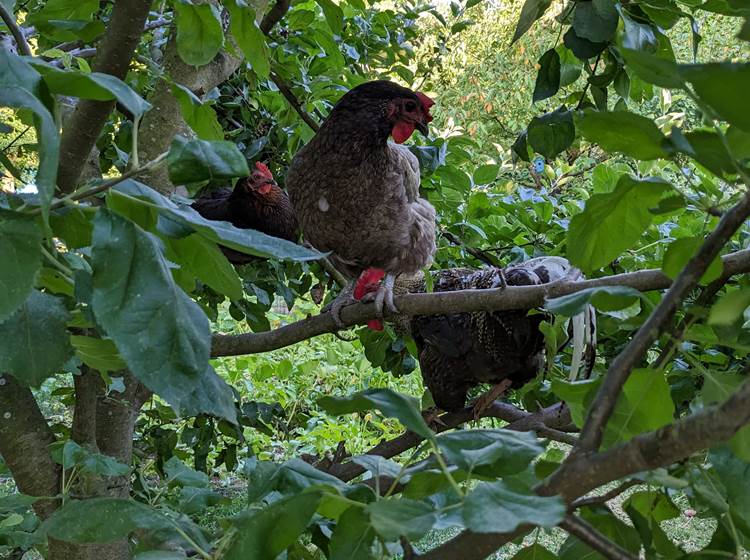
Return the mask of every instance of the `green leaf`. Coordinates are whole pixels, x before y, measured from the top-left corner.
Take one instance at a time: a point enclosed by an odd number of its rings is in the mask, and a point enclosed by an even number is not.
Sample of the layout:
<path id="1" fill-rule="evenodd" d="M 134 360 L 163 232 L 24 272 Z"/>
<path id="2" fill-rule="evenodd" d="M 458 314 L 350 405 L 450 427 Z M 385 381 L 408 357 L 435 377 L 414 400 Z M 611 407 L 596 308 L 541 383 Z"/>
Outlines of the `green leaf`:
<path id="1" fill-rule="evenodd" d="M 575 138 L 575 129 L 572 112 L 563 107 L 539 117 L 534 117 L 528 127 L 527 135 L 528 142 L 535 151 L 548 158 L 552 159 L 572 144 Z"/>
<path id="2" fill-rule="evenodd" d="M 684 81 L 674 60 L 667 59 L 655 54 L 623 47 L 620 47 L 619 50 L 626 62 L 628 69 L 633 71 L 638 77 L 647 82 L 663 88 L 676 89 L 684 87 Z"/>
<path id="3" fill-rule="evenodd" d="M 82 447 L 72 440 L 68 440 L 64 444 L 59 462 L 65 469 L 69 469 L 75 466 L 79 467 L 85 472 L 107 476 L 126 476 L 130 471 L 128 465 L 122 463 L 110 456 L 92 452 Z"/>
<path id="4" fill-rule="evenodd" d="M 583 426 L 588 406 L 594 395 L 601 383 L 601 378 L 576 381 L 571 382 L 553 378 L 551 387 L 554 394 L 566 403 L 571 412 L 571 417 L 575 425 L 580 428 Z"/>
<path id="5" fill-rule="evenodd" d="M 223 557 L 227 560 L 265 560 L 274 558 L 295 542 L 308 525 L 318 506 L 322 495 L 318 492 L 308 492 L 279 500 L 261 510 L 247 510 L 230 520 L 238 530 L 237 535 Z"/>
<path id="6" fill-rule="evenodd" d="M 695 255 L 705 241 L 703 237 L 684 237 L 675 240 L 670 244 L 665 253 L 662 263 L 662 271 L 673 280 L 680 274 L 687 264 Z M 723 271 L 723 265 L 720 257 L 718 255 L 711 263 L 706 271 L 700 279 L 700 283 L 703 285 L 707 284 L 720 277 Z"/>
<path id="7" fill-rule="evenodd" d="M 730 513 L 746 528 L 750 528 L 750 492 L 743 491 L 747 486 L 747 482 L 750 478 L 750 463 L 744 461 L 733 454 L 726 448 L 713 449 L 709 454 L 709 460 L 719 479 L 728 491 L 726 497 L 730 507 Z"/>
<path id="8" fill-rule="evenodd" d="M 195 515 L 204 511 L 209 507 L 221 504 L 227 505 L 231 504 L 231 498 L 206 488 L 184 487 L 180 490 L 179 502 L 177 507 L 179 511 L 188 515 Z"/>
<path id="9" fill-rule="evenodd" d="M 33 288 L 35 279 L 41 266 L 41 249 L 42 233 L 32 218 L 0 208 L 0 262 L 14 264 L 0 267 L 0 322 L 12 313 L 27 299 Z"/>
<path id="10" fill-rule="evenodd" d="M 344 17 L 343 10 L 331 0 L 315 0 L 322 9 L 326 20 L 332 32 L 336 35 L 341 35 L 344 27 Z"/>
<path id="11" fill-rule="evenodd" d="M 208 321 L 198 305 L 176 286 L 156 239 L 130 222 L 101 207 L 95 217 L 92 253 L 93 283 L 91 307 L 98 322 L 114 342 L 122 356 L 135 376 L 175 408 L 202 408 L 211 414 L 217 409 L 226 410 L 226 394 L 194 392 L 214 385 L 213 372 L 208 365 L 210 346 L 210 331 Z"/>
<path id="12" fill-rule="evenodd" d="M 582 66 L 581 62 L 570 49 L 563 44 L 559 44 L 556 49 L 560 60 L 560 87 L 565 87 L 572 84 L 580 77 L 582 70 Z"/>
<path id="13" fill-rule="evenodd" d="M 381 537 L 388 541 L 397 541 L 402 535 L 410 540 L 418 540 L 433 528 L 438 519 L 438 515 L 433 506 L 427 503 L 408 499 L 395 499 L 391 498 L 377 501 L 369 504 L 366 509 L 369 515 L 372 526 Z"/>
<path id="14" fill-rule="evenodd" d="M 183 238 L 168 238 L 166 241 L 171 253 L 175 256 L 175 261 L 195 275 L 200 281 L 219 293 L 223 294 L 234 300 L 242 299 L 243 295 L 242 284 L 238 274 L 221 251 L 217 248 L 216 244 L 196 233 Z"/>
<path id="15" fill-rule="evenodd" d="M 703 402 L 707 405 L 721 403 L 730 397 L 743 383 L 747 382 L 747 377 L 742 375 L 730 373 L 711 371 L 704 372 L 704 383 L 701 394 Z M 745 426 L 738 431 L 727 443 L 729 447 L 735 455 L 746 462 L 750 463 L 750 426 Z"/>
<path id="16" fill-rule="evenodd" d="M 188 140 L 178 135 L 171 144 L 167 162 L 170 179 L 174 184 L 192 183 L 207 180 L 213 180 L 249 176 L 249 171 L 246 160 L 234 143 L 223 141 Z"/>
<path id="17" fill-rule="evenodd" d="M 605 42 L 593 42 L 577 35 L 575 29 L 571 26 L 563 37 L 564 46 L 571 50 L 577 58 L 585 61 L 603 52 L 609 44 Z"/>
<path id="18" fill-rule="evenodd" d="M 624 32 L 622 36 L 622 46 L 627 48 L 641 51 L 644 50 L 654 50 L 659 46 L 652 26 L 648 24 L 638 22 L 630 17 L 624 12 L 620 10 L 624 25 Z"/>
<path id="19" fill-rule="evenodd" d="M 572 317 L 582 312 L 590 304 L 602 311 L 615 311 L 627 308 L 639 300 L 643 296 L 638 290 L 624 286 L 604 286 L 586 289 L 566 295 L 551 299 L 546 299 L 545 308 L 552 313 Z"/>
<path id="20" fill-rule="evenodd" d="M 164 471 L 170 484 L 175 484 L 182 487 L 189 487 L 204 488 L 209 485 L 208 475 L 202 472 L 193 469 L 189 467 L 182 461 L 178 458 L 173 456 L 164 465 Z"/>
<path id="21" fill-rule="evenodd" d="M 585 272 L 589 272 L 605 266 L 624 251 L 635 245 L 652 222 L 653 216 L 648 210 L 657 204 L 673 188 L 661 179 L 653 178 L 638 180 L 628 175 L 622 175 L 614 191 L 610 193 L 593 194 L 587 202 L 584 211 L 571 219 L 567 239 L 567 254 L 571 261 Z"/>
<path id="22" fill-rule="evenodd" d="M 593 526 L 607 538 L 618 544 L 637 557 L 641 546 L 641 541 L 636 530 L 619 519 L 604 505 L 580 509 L 580 513 L 584 520 Z M 604 556 L 595 551 L 572 535 L 563 543 L 558 553 L 559 560 L 605 560 Z"/>
<path id="23" fill-rule="evenodd" d="M 675 136 L 681 134 L 678 128 L 673 128 L 671 136 L 673 141 L 680 151 L 691 157 L 719 177 L 726 175 L 733 175 L 737 173 L 732 156 L 727 150 L 722 140 L 714 130 L 694 130 L 683 135 L 679 140 L 675 142 Z"/>
<path id="24" fill-rule="evenodd" d="M 530 29 L 534 22 L 541 18 L 551 4 L 552 0 L 526 0 L 522 8 L 516 28 L 511 43 L 512 44 L 522 36 Z"/>
<path id="25" fill-rule="evenodd" d="M 463 517 L 467 529 L 477 533 L 509 532 L 526 523 L 544 527 L 554 527 L 564 518 L 566 511 L 565 504 L 559 496 L 543 497 L 535 495 L 531 489 L 516 481 L 505 480 L 493 482 L 482 482 L 467 495 L 464 502 Z"/>
<path id="26" fill-rule="evenodd" d="M 607 152 L 620 152 L 636 159 L 645 160 L 668 158 L 670 154 L 663 146 L 667 140 L 651 119 L 625 111 L 605 112 L 587 110 L 576 113 L 576 127 L 587 139 L 600 145 Z"/>
<path id="27" fill-rule="evenodd" d="M 546 99 L 555 95 L 560 88 L 561 78 L 561 63 L 559 53 L 554 49 L 550 49 L 542 55 L 538 62 L 540 67 L 537 76 L 533 96 L 533 101 L 536 102 Z"/>
<path id="28" fill-rule="evenodd" d="M 204 218 L 189 206 L 176 204 L 147 186 L 132 180 L 126 180 L 109 193 L 108 205 L 119 197 L 131 204 L 138 204 L 142 208 L 155 209 L 162 215 L 177 223 L 193 230 L 208 240 L 250 255 L 299 261 L 316 260 L 323 258 L 323 254 L 286 240 L 264 234 L 255 230 L 236 228 L 228 222 L 208 220 Z"/>
<path id="29" fill-rule="evenodd" d="M 175 20 L 177 31 L 176 37 L 177 51 L 180 57 L 186 64 L 194 66 L 203 66 L 211 62 L 223 45 L 224 39 L 220 15 L 216 6 L 211 3 L 195 4 L 190 0 L 179 0 L 174 3 L 174 7 L 176 16 Z"/>
<path id="30" fill-rule="evenodd" d="M 52 116 L 45 106 L 27 89 L 16 86 L 1 86 L 0 91 L 0 106 L 28 109 L 35 114 L 34 125 L 39 141 L 38 152 L 39 164 L 35 179 L 42 211 L 43 219 L 47 219 L 51 202 L 54 196 L 56 186 L 60 139 L 57 127 Z"/>
<path id="31" fill-rule="evenodd" d="M 592 0 L 588 1 L 577 2 L 573 19 L 573 28 L 578 37 L 582 38 L 595 43 L 607 42 L 613 38 L 618 25 L 619 17 L 615 7 L 615 3 L 611 0 Z"/>
<path id="32" fill-rule="evenodd" d="M 499 165 L 495 164 L 491 164 L 487 165 L 482 165 L 477 168 L 474 173 L 473 180 L 476 185 L 486 185 L 492 183 L 497 177 L 499 170 Z"/>
<path id="33" fill-rule="evenodd" d="M 197 96 L 187 88 L 178 84 L 173 84 L 171 88 L 172 93 L 179 103 L 181 113 L 185 121 L 201 140 L 224 140 L 224 133 L 213 108 L 207 104 L 203 104 Z"/>
<path id="34" fill-rule="evenodd" d="M 9 372 L 25 385 L 37 387 L 48 377 L 57 372 L 72 354 L 72 349 L 69 343 L 66 328 L 69 314 L 61 299 L 38 291 L 33 290 L 29 296 L 13 314 L 0 324 L 0 372 Z"/>
<path id="35" fill-rule="evenodd" d="M 522 471 L 539 455 L 543 452 L 543 448 L 531 432 L 515 432 L 498 429 L 474 429 L 445 433 L 437 437 L 437 443 L 446 461 L 468 472 L 475 472 L 481 475 L 496 476 L 515 474 Z"/>
<path id="36" fill-rule="evenodd" d="M 249 6 L 242 0 L 235 0 L 225 4 L 230 13 L 230 30 L 244 56 L 250 63 L 255 73 L 260 80 L 268 78 L 270 71 L 269 55 L 265 36 L 256 23 L 256 14 L 255 9 Z"/>
<path id="37" fill-rule="evenodd" d="M 711 325 L 723 325 L 730 326 L 742 318 L 744 312 L 750 304 L 750 288 L 746 287 L 724 294 L 712 307 L 709 316 L 708 323 Z"/>
<path id="38" fill-rule="evenodd" d="M 149 506 L 129 499 L 115 498 L 93 498 L 85 500 L 75 501 L 70 500 L 42 524 L 41 530 L 52 538 L 73 543 L 107 543 L 126 537 L 136 529 L 146 529 L 153 530 L 172 526 L 168 519 Z"/>
<path id="39" fill-rule="evenodd" d="M 617 404 L 605 430 L 604 443 L 606 447 L 628 440 L 641 433 L 657 429 L 672 422 L 674 413 L 674 406 L 670 394 L 670 389 L 663 371 L 644 369 L 634 369 L 628 378 L 618 399 Z"/>
<path id="40" fill-rule="evenodd" d="M 103 372 L 118 371 L 126 368 L 127 366 L 120 356 L 114 343 L 110 340 L 84 336 L 70 335 L 70 341 L 75 350 L 76 356 L 84 363 L 92 368 Z"/>
<path id="41" fill-rule="evenodd" d="M 435 434 L 429 428 L 421 415 L 418 401 L 412 397 L 398 393 L 389 389 L 378 389 L 372 388 L 343 397 L 336 397 L 328 396 L 320 398 L 317 402 L 320 407 L 330 414 L 337 415 L 368 411 L 374 409 L 378 410 L 386 416 L 398 419 L 406 428 L 427 439 L 434 440 Z"/>
<path id="42" fill-rule="evenodd" d="M 141 97 L 121 80 L 108 74 L 95 72 L 87 73 L 70 70 L 62 70 L 44 63 L 33 63 L 34 68 L 41 74 L 51 93 L 101 101 L 117 100 L 129 111 L 138 118 L 151 108 L 150 104 Z"/>
<path id="43" fill-rule="evenodd" d="M 93 227 L 90 218 L 92 212 L 85 211 L 79 206 L 68 206 L 52 211 L 49 218 L 50 222 L 50 226 L 55 236 L 64 241 L 65 245 L 68 249 L 75 249 L 90 246 L 91 242 L 91 236 Z"/>
<path id="44" fill-rule="evenodd" d="M 690 83 L 698 97 L 715 111 L 719 117 L 749 133 L 750 131 L 750 113 L 746 109 L 746 103 L 745 92 L 750 91 L 750 63 L 741 64 L 725 62 L 689 65 L 680 65 L 680 72 L 684 79 Z"/>
<path id="45" fill-rule="evenodd" d="M 555 560 L 558 556 L 538 543 L 534 543 L 520 550 L 509 560 Z"/>
<path id="46" fill-rule="evenodd" d="M 375 560 L 379 557 L 374 555 L 372 549 L 376 534 L 370 522 L 367 512 L 361 507 L 352 506 L 342 513 L 330 539 L 330 547 L 329 560 Z"/>

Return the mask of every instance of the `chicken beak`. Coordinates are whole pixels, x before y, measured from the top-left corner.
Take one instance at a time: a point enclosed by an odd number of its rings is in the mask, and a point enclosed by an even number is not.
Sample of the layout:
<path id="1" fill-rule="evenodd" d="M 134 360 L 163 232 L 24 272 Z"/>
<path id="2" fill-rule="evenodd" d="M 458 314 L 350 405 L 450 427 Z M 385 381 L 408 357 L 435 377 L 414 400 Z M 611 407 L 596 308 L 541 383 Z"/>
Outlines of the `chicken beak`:
<path id="1" fill-rule="evenodd" d="M 418 121 L 420 122 L 415 123 L 415 127 L 424 137 L 428 138 L 429 136 L 429 131 L 427 122 L 423 121 Z"/>

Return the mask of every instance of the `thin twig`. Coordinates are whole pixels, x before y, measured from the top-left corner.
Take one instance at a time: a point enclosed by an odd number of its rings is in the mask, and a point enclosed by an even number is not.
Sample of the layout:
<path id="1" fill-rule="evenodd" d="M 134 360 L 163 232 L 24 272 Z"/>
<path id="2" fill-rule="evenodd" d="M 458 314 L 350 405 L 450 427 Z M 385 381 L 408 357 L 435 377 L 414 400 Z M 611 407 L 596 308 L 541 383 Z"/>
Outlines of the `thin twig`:
<path id="1" fill-rule="evenodd" d="M 613 560 L 636 560 L 637 556 L 633 555 L 616 543 L 612 541 L 603 535 L 594 527 L 582 519 L 573 515 L 569 515 L 558 525 L 563 529 L 575 536 L 591 548 L 600 553 L 606 558 Z"/>
<path id="2" fill-rule="evenodd" d="M 575 509 L 586 506 L 601 504 L 613 499 L 618 496 L 631 487 L 643 484 L 642 481 L 632 479 L 624 482 L 613 489 L 601 495 L 589 496 L 578 499 L 571 503 L 571 508 Z"/>
<path id="3" fill-rule="evenodd" d="M 0 2 L 0 17 L 8 28 L 16 43 L 18 53 L 24 56 L 32 56 L 32 52 L 28 43 L 22 31 L 17 23 L 13 14 L 9 11 L 4 3 Z"/>
<path id="4" fill-rule="evenodd" d="M 314 131 L 318 131 L 320 126 L 304 109 L 299 101 L 291 90 L 290 86 L 278 74 L 271 72 L 270 77 L 287 101 L 298 114 L 303 121 Z"/>
<path id="5" fill-rule="evenodd" d="M 694 288 L 710 264 L 729 240 L 750 215 L 750 193 L 746 193 L 742 200 L 734 206 L 724 215 L 715 229 L 709 234 L 701 247 L 675 280 L 661 301 L 628 344 L 612 362 L 591 406 L 577 447 L 574 453 L 598 450 L 603 435 L 604 427 L 612 412 L 623 385 L 632 371 L 641 361 L 653 343 L 657 339 L 689 292 Z"/>
<path id="6" fill-rule="evenodd" d="M 498 263 L 493 256 L 481 250 L 469 246 L 458 237 L 449 231 L 441 228 L 441 235 L 452 244 L 462 248 L 481 262 L 489 266 L 498 266 Z"/>

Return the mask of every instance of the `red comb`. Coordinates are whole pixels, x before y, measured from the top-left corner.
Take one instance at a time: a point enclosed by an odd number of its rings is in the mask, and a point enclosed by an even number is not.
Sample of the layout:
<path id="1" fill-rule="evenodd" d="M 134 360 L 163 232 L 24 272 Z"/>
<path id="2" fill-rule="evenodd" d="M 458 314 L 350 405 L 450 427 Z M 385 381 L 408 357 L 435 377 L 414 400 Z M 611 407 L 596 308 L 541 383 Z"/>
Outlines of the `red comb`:
<path id="1" fill-rule="evenodd" d="M 431 116 L 429 111 L 432 106 L 435 105 L 435 101 L 423 93 L 421 92 L 416 92 L 417 96 L 421 102 L 426 116 L 426 121 L 431 122 L 434 118 Z"/>
<path id="2" fill-rule="evenodd" d="M 264 177 L 269 179 L 273 179 L 272 173 L 271 173 L 269 169 L 264 163 L 260 162 L 256 162 L 255 167 Z"/>

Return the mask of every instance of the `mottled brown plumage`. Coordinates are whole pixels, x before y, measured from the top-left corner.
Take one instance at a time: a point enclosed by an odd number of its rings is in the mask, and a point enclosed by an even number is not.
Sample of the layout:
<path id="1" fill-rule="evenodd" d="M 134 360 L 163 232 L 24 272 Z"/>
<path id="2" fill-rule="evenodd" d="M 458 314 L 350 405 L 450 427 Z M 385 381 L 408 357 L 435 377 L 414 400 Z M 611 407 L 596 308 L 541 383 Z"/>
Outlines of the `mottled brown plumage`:
<path id="1" fill-rule="evenodd" d="M 508 378 L 516 388 L 538 375 L 544 363 L 545 343 L 538 325 L 550 315 L 544 313 L 528 314 L 527 310 L 507 310 L 490 312 L 458 313 L 409 317 L 399 316 L 396 321 L 397 330 L 411 334 L 417 345 L 422 376 L 438 407 L 448 412 L 465 407 L 468 390 L 482 383 L 498 383 Z M 542 257 L 500 270 L 494 267 L 477 270 L 462 268 L 444 270 L 433 273 L 433 289 L 437 292 L 501 287 L 504 278 L 508 286 L 536 285 L 562 279 L 580 279 L 580 273 L 561 257 Z M 420 274 L 412 277 L 401 277 L 396 281 L 396 293 L 425 292 L 424 277 Z M 590 347 L 587 361 L 593 364 L 593 325 L 590 321 L 588 341 Z M 573 324 L 584 329 L 583 322 Z"/>
<path id="2" fill-rule="evenodd" d="M 343 96 L 312 140 L 295 155 L 286 179 L 287 188 L 305 240 L 321 251 L 332 251 L 331 262 L 351 280 L 370 268 L 383 269 L 386 274 L 386 285 L 399 273 L 413 273 L 430 264 L 435 250 L 435 211 L 430 203 L 419 197 L 419 163 L 406 147 L 387 141 L 391 134 L 397 142 L 404 142 L 415 128 L 426 134 L 431 101 L 425 96 L 387 81 L 375 81 L 360 85 Z"/>
<path id="3" fill-rule="evenodd" d="M 205 218 L 212 220 L 226 221 L 241 229 L 253 229 L 272 236 L 295 242 L 298 238 L 298 225 L 288 196 L 276 183 L 267 167 L 262 164 L 257 164 L 250 177 L 240 179 L 233 189 L 226 187 L 213 189 L 204 193 L 192 204 L 193 208 Z M 257 258 L 234 250 L 221 247 L 230 262 L 237 264 L 244 264 Z"/>

